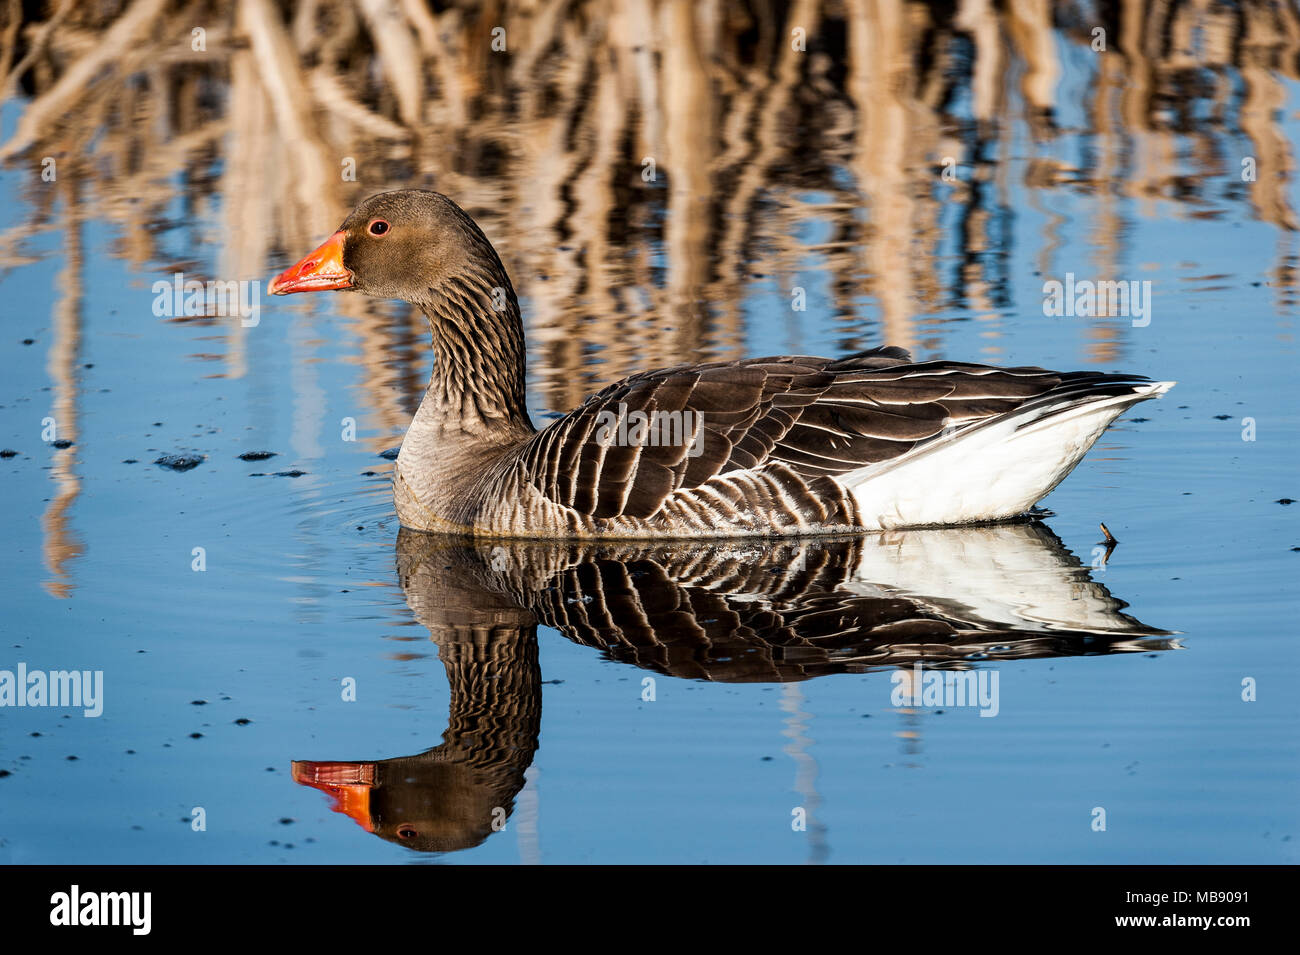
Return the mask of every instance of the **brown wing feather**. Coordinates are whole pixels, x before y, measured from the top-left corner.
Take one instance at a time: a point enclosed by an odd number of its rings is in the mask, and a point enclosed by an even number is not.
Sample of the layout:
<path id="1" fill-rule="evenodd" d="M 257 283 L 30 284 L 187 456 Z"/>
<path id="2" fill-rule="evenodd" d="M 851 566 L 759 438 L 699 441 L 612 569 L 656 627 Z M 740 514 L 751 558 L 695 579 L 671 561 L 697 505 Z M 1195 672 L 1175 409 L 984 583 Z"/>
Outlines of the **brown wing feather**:
<path id="1" fill-rule="evenodd" d="M 1110 377 L 1097 372 L 1059 373 L 1031 367 L 1002 368 L 947 361 L 912 362 L 904 350 L 887 346 L 842 359 L 780 357 L 676 367 L 635 375 L 609 386 L 542 431 L 521 450 L 520 463 L 533 486 L 549 499 L 595 518 L 651 518 L 676 490 L 699 488 L 718 474 L 774 467 L 813 486 L 833 476 L 896 457 L 952 427 L 964 427 L 1009 411 L 1062 386 L 1085 386 Z M 664 441 L 652 431 L 642 443 L 623 444 L 608 424 L 658 412 L 691 424 Z M 730 494 L 712 481 L 707 493 Z"/>

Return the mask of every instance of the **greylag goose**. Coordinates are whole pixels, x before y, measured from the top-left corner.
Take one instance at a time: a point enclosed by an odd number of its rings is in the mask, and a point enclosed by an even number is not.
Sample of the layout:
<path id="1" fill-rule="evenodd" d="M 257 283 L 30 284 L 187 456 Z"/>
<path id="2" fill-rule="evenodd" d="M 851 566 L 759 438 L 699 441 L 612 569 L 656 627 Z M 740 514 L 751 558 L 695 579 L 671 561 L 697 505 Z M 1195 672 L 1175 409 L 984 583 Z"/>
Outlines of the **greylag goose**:
<path id="1" fill-rule="evenodd" d="M 815 533 L 993 522 L 1023 514 L 1057 485 L 1116 417 L 1136 402 L 1159 396 L 1174 385 L 1134 375 L 991 366 L 944 360 L 914 362 L 905 350 L 887 345 L 839 359 L 781 356 L 678 366 L 636 374 L 605 388 L 538 432 L 525 405 L 525 342 L 519 305 L 509 278 L 493 246 L 470 216 L 450 199 L 433 191 L 401 190 L 365 199 L 320 247 L 271 281 L 271 294 L 344 289 L 415 304 L 428 318 L 435 358 L 431 380 L 395 460 L 395 506 L 402 525 L 419 530 L 512 537 L 676 538 Z"/>

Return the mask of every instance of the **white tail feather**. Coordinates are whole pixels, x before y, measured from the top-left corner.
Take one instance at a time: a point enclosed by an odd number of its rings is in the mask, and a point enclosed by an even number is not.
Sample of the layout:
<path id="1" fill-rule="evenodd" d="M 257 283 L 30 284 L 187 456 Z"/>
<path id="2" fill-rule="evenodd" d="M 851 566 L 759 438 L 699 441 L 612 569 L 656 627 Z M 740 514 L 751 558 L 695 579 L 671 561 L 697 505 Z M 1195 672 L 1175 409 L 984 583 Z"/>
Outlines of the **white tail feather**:
<path id="1" fill-rule="evenodd" d="M 1134 384 L 1130 393 L 1069 398 L 1066 406 L 1038 403 L 942 436 L 890 461 L 852 471 L 837 479 L 854 494 L 864 527 L 882 529 L 960 524 L 1006 519 L 1024 513 L 1063 480 L 1116 417 L 1137 402 L 1162 395 L 1175 385 L 1175 381 Z"/>

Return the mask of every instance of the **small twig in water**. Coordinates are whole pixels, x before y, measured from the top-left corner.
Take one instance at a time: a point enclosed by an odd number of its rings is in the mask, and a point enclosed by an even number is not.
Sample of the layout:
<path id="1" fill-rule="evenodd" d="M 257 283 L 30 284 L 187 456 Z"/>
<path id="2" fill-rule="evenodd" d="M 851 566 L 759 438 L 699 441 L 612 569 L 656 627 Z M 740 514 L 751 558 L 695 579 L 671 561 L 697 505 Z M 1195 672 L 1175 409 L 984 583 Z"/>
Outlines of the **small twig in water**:
<path id="1" fill-rule="evenodd" d="M 1111 533 L 1104 523 L 1100 523 L 1100 528 L 1105 538 L 1103 542 L 1106 548 L 1105 552 L 1101 559 L 1101 563 L 1103 567 L 1107 564 L 1118 542 L 1116 538 Z"/>

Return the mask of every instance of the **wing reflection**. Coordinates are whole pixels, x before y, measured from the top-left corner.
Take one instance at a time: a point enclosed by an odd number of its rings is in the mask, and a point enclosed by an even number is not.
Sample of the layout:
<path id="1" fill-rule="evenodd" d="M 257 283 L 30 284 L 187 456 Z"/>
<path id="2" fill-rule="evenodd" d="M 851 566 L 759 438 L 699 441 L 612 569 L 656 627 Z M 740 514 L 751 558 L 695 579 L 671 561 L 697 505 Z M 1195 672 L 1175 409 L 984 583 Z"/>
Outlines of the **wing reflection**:
<path id="1" fill-rule="evenodd" d="M 422 851 L 448 851 L 476 846 L 507 820 L 538 745 L 542 685 L 536 638 L 539 623 L 618 661 L 671 677 L 726 682 L 794 682 L 834 673 L 862 673 L 922 663 L 930 669 L 967 669 L 989 661 L 1161 650 L 1178 647 L 1169 634 L 1136 621 L 1044 524 L 1029 522 L 988 527 L 916 531 L 837 539 L 630 543 L 488 542 L 400 532 L 397 547 L 399 573 L 408 605 L 439 647 L 451 689 L 450 719 L 442 744 L 417 755 L 374 761 L 293 763 L 293 779 L 331 794 L 337 809 L 379 837 Z"/>

